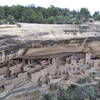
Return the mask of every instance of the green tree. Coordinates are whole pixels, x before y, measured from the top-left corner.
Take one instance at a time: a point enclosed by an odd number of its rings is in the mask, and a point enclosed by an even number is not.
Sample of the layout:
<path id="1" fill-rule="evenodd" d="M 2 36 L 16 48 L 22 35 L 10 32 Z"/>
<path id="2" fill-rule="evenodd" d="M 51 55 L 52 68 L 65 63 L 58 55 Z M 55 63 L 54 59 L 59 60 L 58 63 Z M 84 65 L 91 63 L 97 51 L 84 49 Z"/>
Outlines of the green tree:
<path id="1" fill-rule="evenodd" d="M 7 17 L 7 21 L 10 23 L 8 24 L 15 24 L 15 20 L 14 16 L 10 15 Z"/>
<path id="2" fill-rule="evenodd" d="M 4 19 L 5 17 L 5 12 L 3 8 L 3 7 L 0 6 L 0 19 Z"/>
<path id="3" fill-rule="evenodd" d="M 94 20 L 100 20 L 100 12 L 99 11 L 95 11 L 97 12 L 94 12 L 93 16 Z"/>
<path id="4" fill-rule="evenodd" d="M 81 22 L 85 22 L 88 21 L 91 16 L 90 13 L 87 8 L 81 8 L 80 13 L 79 11 L 78 18 L 79 18 Z"/>
<path id="5" fill-rule="evenodd" d="M 48 14 L 48 17 L 54 16 L 53 17 L 58 15 L 59 13 L 58 8 L 55 7 L 51 5 L 47 10 Z"/>
<path id="6" fill-rule="evenodd" d="M 37 13 L 36 15 L 35 10 L 34 12 L 32 8 L 29 8 L 25 9 L 25 10 L 22 15 L 22 18 L 21 18 L 23 22 L 31 22 L 29 23 L 35 22 L 35 20 L 37 16 Z"/>
<path id="7" fill-rule="evenodd" d="M 17 22 L 35 23 L 57 23 L 62 24 L 66 23 L 68 24 L 77 23 L 75 24 L 79 23 L 78 24 L 82 22 L 86 22 L 89 21 L 90 18 L 94 18 L 96 20 L 100 20 L 100 12 L 95 12 L 93 16 L 91 16 L 89 11 L 87 11 L 89 10 L 85 8 L 81 8 L 80 11 L 74 11 L 76 10 L 70 11 L 69 9 L 65 8 L 63 8 L 55 7 L 51 5 L 51 6 L 47 8 L 41 7 L 36 7 L 34 6 L 36 5 L 32 4 L 28 6 L 15 5 L 17 6 L 13 5 L 14 6 L 0 6 L 0 19 L 1 23 L 5 21 L 3 20 L 9 20 L 7 21 L 11 22 L 13 21 L 14 23 L 14 20 Z M 9 14 L 10 16 L 10 21 L 9 18 Z"/>
<path id="8" fill-rule="evenodd" d="M 47 23 L 51 24 L 55 23 L 55 18 L 51 16 L 52 17 L 49 17 L 46 21 Z"/>

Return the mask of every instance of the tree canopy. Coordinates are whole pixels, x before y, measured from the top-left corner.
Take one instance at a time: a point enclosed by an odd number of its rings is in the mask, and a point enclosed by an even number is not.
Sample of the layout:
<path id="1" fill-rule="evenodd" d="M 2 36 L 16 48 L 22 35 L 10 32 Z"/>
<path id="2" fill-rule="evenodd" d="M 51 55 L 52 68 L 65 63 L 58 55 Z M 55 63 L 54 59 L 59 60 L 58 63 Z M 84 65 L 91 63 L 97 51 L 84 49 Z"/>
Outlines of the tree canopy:
<path id="1" fill-rule="evenodd" d="M 14 5 L 12 6 L 0 6 L 0 24 L 5 23 L 14 24 L 16 22 L 32 23 L 42 23 L 47 24 L 45 23 L 56 24 L 54 23 L 63 24 L 80 24 L 80 23 L 89 21 L 90 17 L 91 18 L 94 20 L 100 20 L 100 12 L 98 11 L 97 11 L 92 15 L 94 16 L 92 16 L 87 8 L 82 8 L 78 11 L 75 10 L 71 11 L 71 10 L 67 8 L 63 8 L 55 7 L 51 5 L 51 6 L 47 8 L 41 7 L 35 7 L 34 5 L 26 6 L 18 5 Z"/>

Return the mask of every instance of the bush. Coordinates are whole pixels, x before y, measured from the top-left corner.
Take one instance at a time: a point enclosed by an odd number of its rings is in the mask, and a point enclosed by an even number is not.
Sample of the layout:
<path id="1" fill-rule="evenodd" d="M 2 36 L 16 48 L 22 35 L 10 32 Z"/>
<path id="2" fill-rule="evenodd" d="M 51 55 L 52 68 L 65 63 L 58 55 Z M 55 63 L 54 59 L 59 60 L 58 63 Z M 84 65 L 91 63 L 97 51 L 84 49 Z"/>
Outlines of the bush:
<path id="1" fill-rule="evenodd" d="M 51 100 L 51 95 L 49 94 L 45 94 L 44 96 L 44 100 Z"/>
<path id="2" fill-rule="evenodd" d="M 59 89 L 58 96 L 57 95 L 58 100 L 86 100 L 84 99 L 92 100 L 96 100 L 96 96 L 97 92 L 96 87 L 91 85 L 89 86 L 78 86 L 73 85 L 69 86 L 69 88 L 67 90 Z"/>
<path id="3" fill-rule="evenodd" d="M 38 100 L 40 97 L 40 91 L 39 90 L 35 90 L 33 93 L 33 100 Z"/>
<path id="4" fill-rule="evenodd" d="M 56 23 L 55 22 L 55 18 L 54 17 L 50 17 L 45 21 L 50 24 Z"/>
<path id="5" fill-rule="evenodd" d="M 7 20 L 5 19 L 1 19 L 0 22 L 0 24 L 7 24 Z"/>
<path id="6" fill-rule="evenodd" d="M 91 83 L 91 78 L 88 77 L 83 79 L 78 80 L 78 82 L 76 83 L 82 84 Z"/>
<path id="7" fill-rule="evenodd" d="M 94 22 L 94 19 L 90 18 L 89 21 L 90 22 Z"/>

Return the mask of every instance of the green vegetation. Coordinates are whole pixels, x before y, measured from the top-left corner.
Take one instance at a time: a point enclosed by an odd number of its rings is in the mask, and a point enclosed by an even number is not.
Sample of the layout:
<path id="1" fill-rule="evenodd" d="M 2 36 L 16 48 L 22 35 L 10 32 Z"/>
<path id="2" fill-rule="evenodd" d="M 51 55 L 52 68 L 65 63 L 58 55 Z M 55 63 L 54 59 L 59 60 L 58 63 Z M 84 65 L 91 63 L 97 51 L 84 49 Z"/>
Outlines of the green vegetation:
<path id="1" fill-rule="evenodd" d="M 28 93 L 20 96 L 20 95 L 16 97 L 18 99 L 24 97 L 25 99 L 26 100 L 100 100 L 100 82 L 96 85 L 91 85 L 79 86 L 72 84 L 66 89 L 65 89 L 57 84 L 53 84 L 50 86 L 50 90 L 48 91 L 42 92 L 44 91 L 36 90 L 31 93 Z M 83 85 L 85 82 L 90 82 L 89 78 L 83 78 L 85 79 L 81 79 L 80 81 Z"/>
<path id="2" fill-rule="evenodd" d="M 82 84 L 91 83 L 91 78 L 90 77 L 86 77 L 88 78 L 84 78 L 77 81 L 79 82 L 76 83 Z"/>
<path id="3" fill-rule="evenodd" d="M 51 6 L 47 8 L 41 7 L 35 7 L 34 5 L 26 6 L 17 5 L 15 6 L 0 6 L 0 24 L 15 24 L 15 22 L 33 23 L 41 23 L 48 24 L 46 23 L 52 24 L 56 24 L 54 23 L 61 24 L 78 24 L 89 21 L 92 22 L 95 20 L 100 20 L 100 12 L 98 11 L 96 11 L 93 15 L 93 17 L 88 10 L 89 9 L 83 8 L 82 8 L 78 11 L 72 10 L 74 11 L 70 11 L 70 10 L 66 8 L 62 8 Z"/>
<path id="4" fill-rule="evenodd" d="M 51 97 L 52 96 L 48 93 L 49 94 L 45 94 L 43 97 L 43 100 L 52 100 Z"/>
<path id="5" fill-rule="evenodd" d="M 56 99 L 54 100 L 98 100 L 98 99 L 100 95 L 100 91 L 99 93 L 100 87 L 100 83 L 96 84 L 98 85 L 88 85 L 80 86 L 73 84 L 72 84 L 66 89 L 65 89 L 62 87 L 57 86 L 57 84 L 55 84 L 51 85 L 51 88 L 49 89 L 53 89 L 53 91 L 50 92 L 53 92 L 56 94 L 55 95 Z M 91 78 L 87 77 L 87 78 L 80 79 L 78 82 L 78 84 L 82 84 L 91 83 Z M 51 99 L 52 97 L 53 95 L 51 95 Z M 54 90 L 55 88 L 55 92 L 54 92 Z"/>
<path id="6" fill-rule="evenodd" d="M 96 87 L 91 85 L 89 86 L 85 86 L 81 87 L 72 85 L 73 86 L 71 86 L 66 90 L 62 90 L 60 89 L 58 93 L 58 97 L 57 95 L 58 100 L 96 100 Z"/>
<path id="7" fill-rule="evenodd" d="M 33 95 L 32 99 L 35 100 L 39 100 L 40 98 L 40 91 L 39 90 L 35 90 L 33 93 Z"/>
<path id="8" fill-rule="evenodd" d="M 10 14 L 7 18 L 7 22 L 10 24 L 15 24 L 15 18 L 11 15 Z"/>

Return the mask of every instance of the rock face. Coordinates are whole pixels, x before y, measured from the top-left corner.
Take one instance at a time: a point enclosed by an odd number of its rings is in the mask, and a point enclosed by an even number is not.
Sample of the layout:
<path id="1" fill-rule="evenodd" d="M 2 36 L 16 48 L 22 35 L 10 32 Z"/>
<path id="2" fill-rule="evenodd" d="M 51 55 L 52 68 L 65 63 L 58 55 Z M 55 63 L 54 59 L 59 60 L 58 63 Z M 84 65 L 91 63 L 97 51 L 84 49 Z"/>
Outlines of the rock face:
<path id="1" fill-rule="evenodd" d="M 22 28 L 17 28 L 16 26 L 12 28 L 11 27 L 6 29 L 0 29 L 0 30 L 4 32 L 3 35 L 8 34 L 8 32 L 11 36 L 8 41 L 9 42 L 6 41 L 7 37 L 2 37 L 1 41 L 0 42 L 4 43 L 8 42 L 5 47 L 1 46 L 0 59 L 0 84 L 1 82 L 0 89 L 3 94 L 4 91 L 9 93 L 17 89 L 21 89 L 29 87 L 28 88 L 29 91 L 31 86 L 31 88 L 41 88 L 45 86 L 48 87 L 52 84 L 58 84 L 63 87 L 67 84 L 68 85 L 75 83 L 80 79 L 82 78 L 91 77 L 92 81 L 92 83 L 98 82 L 99 78 L 96 74 L 95 76 L 92 74 L 100 71 L 100 42 L 98 38 L 99 36 L 99 30 L 98 32 L 95 25 L 88 25 L 88 29 L 84 29 L 80 30 L 80 26 L 81 28 L 85 25 L 78 26 L 80 25 L 38 25 L 40 28 L 40 30 L 36 29 L 37 25 L 31 25 L 31 23 L 28 27 L 27 24 L 22 24 Z M 17 32 L 19 32 L 20 33 L 16 35 L 18 36 L 15 36 Z M 75 32 L 78 34 L 73 34 L 73 32 Z M 72 40 L 76 40 L 73 43 Z M 94 36 L 96 38 L 93 40 Z M 15 37 L 12 37 L 13 34 Z M 88 38 L 89 39 L 85 39 L 83 38 Z M 1 97 L 0 100 L 2 100 Z M 6 30 L 7 32 L 4 31 Z M 96 34 L 97 36 L 94 35 Z M 11 40 L 13 39 L 14 41 Z"/>
<path id="2" fill-rule="evenodd" d="M 52 25 L 46 24 L 47 25 L 39 24 L 29 24 L 21 23 L 20 22 L 21 26 L 20 28 L 15 25 L 16 26 L 8 25 L 0 25 L 0 49 L 10 49 L 10 50 L 14 48 L 16 49 L 24 47 L 25 48 L 33 46 L 34 47 L 42 47 L 46 45 L 52 45 L 56 42 L 57 43 L 59 43 L 59 41 L 63 41 L 67 40 L 66 41 L 70 39 L 74 39 L 74 40 L 70 42 L 73 42 L 78 41 L 83 42 L 84 38 L 89 37 L 87 38 L 91 38 L 86 40 L 89 41 L 94 40 L 95 37 L 98 40 L 100 40 L 100 38 L 97 37 L 100 37 L 99 30 L 100 32 L 100 24 L 93 23 L 93 24 L 76 25 L 59 25 L 55 24 L 55 25 L 50 24 Z M 76 38 L 80 40 L 75 40 Z M 77 34 L 74 34 L 75 33 Z M 48 42 L 45 42 L 46 41 Z"/>

